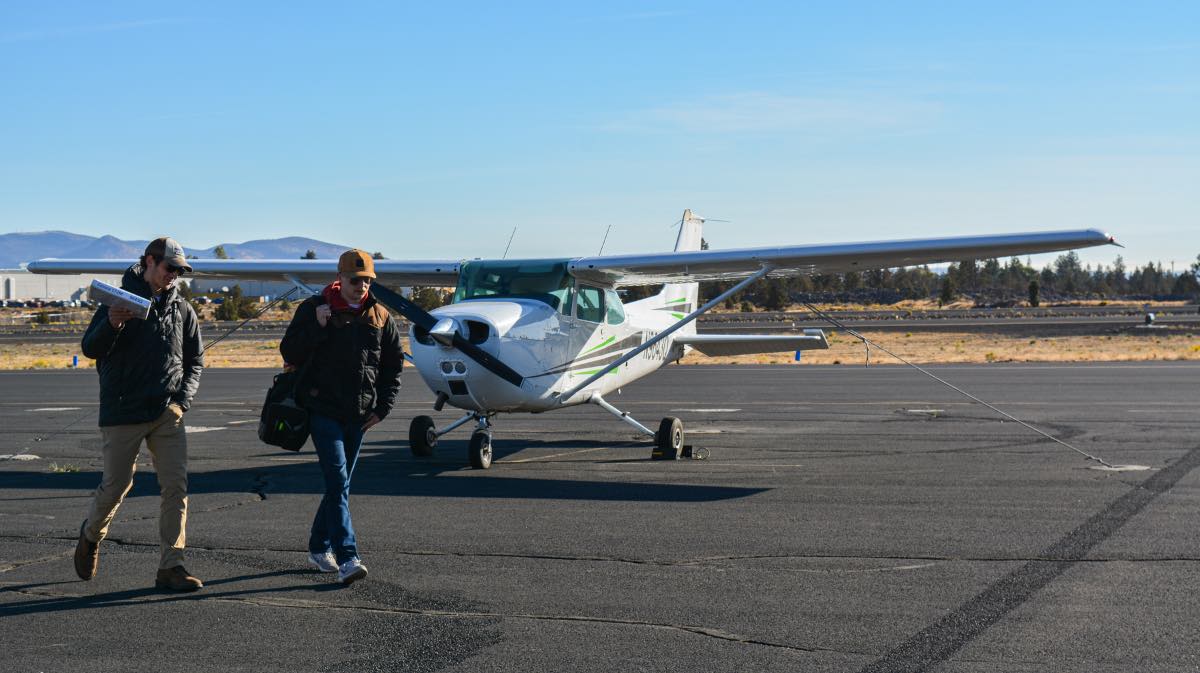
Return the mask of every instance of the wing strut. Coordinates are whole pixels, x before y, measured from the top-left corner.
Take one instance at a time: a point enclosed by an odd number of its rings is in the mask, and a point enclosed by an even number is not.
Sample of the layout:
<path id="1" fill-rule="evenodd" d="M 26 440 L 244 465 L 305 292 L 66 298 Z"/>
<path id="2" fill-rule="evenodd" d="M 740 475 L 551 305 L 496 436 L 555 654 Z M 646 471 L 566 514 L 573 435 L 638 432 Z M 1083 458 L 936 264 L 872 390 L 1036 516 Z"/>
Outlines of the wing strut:
<path id="1" fill-rule="evenodd" d="M 768 274 L 774 267 L 770 265 L 763 265 L 760 270 L 749 276 L 644 343 L 598 371 L 576 386 L 558 397 L 560 405 L 566 402 L 581 390 L 623 364 L 627 362 L 695 319 L 746 286 Z"/>
<path id="2" fill-rule="evenodd" d="M 295 273 L 284 274 L 284 278 L 290 282 L 301 292 L 306 296 L 312 296 L 320 293 L 321 289 L 316 289 L 303 282 Z"/>

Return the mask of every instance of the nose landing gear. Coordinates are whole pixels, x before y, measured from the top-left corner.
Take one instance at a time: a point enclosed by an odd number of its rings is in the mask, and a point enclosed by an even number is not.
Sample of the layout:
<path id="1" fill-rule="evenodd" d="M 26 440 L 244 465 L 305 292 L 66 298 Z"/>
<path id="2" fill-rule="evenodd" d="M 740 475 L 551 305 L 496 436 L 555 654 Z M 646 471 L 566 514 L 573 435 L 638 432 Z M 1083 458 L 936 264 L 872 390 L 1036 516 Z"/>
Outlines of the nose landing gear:
<path id="1" fill-rule="evenodd" d="M 478 412 L 469 412 L 442 430 L 437 430 L 432 418 L 428 416 L 417 416 L 410 422 L 409 437 L 410 447 L 415 457 L 428 457 L 433 455 L 439 438 L 451 431 L 473 420 L 478 424 L 473 432 L 468 447 L 468 464 L 477 469 L 487 469 L 491 466 L 493 457 L 491 430 L 492 424 L 490 419 L 493 414 Z"/>
<path id="2" fill-rule="evenodd" d="M 468 458 L 471 466 L 477 469 L 487 469 L 491 466 L 493 454 L 492 447 L 492 439 L 490 429 L 481 427 L 473 432 L 468 447 Z M 480 420 L 481 426 L 487 422 L 486 418 Z"/>

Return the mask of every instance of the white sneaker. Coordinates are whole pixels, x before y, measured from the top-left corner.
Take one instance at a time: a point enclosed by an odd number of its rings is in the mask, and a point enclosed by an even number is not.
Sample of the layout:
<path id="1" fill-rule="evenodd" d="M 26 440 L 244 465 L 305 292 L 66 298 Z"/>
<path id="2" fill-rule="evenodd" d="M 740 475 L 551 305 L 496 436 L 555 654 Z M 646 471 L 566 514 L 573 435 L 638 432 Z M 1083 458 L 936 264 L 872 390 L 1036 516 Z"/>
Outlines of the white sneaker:
<path id="1" fill-rule="evenodd" d="M 362 563 L 360 559 L 355 557 L 340 565 L 338 572 L 339 581 L 345 585 L 349 585 L 358 580 L 365 578 L 367 574 L 367 568 Z"/>
<path id="2" fill-rule="evenodd" d="M 310 552 L 308 559 L 309 564 L 315 567 L 322 573 L 328 573 L 337 572 L 339 568 L 334 555 L 331 550 L 320 554 Z"/>

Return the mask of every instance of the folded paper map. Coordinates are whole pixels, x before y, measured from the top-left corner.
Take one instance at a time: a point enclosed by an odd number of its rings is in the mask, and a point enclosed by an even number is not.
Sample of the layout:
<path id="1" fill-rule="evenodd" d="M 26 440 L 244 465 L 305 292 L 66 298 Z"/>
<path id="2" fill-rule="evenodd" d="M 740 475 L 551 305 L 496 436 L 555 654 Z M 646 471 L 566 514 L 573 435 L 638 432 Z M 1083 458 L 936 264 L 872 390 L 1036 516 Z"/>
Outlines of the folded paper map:
<path id="1" fill-rule="evenodd" d="M 145 319 L 148 317 L 151 305 L 151 301 L 140 296 L 102 282 L 98 280 L 93 280 L 89 288 L 88 297 L 92 300 L 113 308 L 125 308 L 133 312 L 135 318 Z"/>

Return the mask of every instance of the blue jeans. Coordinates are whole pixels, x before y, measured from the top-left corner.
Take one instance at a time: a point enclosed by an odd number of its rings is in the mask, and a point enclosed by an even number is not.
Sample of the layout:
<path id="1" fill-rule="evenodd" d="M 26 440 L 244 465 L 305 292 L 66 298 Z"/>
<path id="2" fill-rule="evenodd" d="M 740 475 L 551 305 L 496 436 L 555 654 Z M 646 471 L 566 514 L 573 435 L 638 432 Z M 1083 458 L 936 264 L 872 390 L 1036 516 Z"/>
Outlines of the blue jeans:
<path id="1" fill-rule="evenodd" d="M 319 554 L 332 550 L 339 565 L 358 556 L 355 536 L 348 504 L 351 478 L 354 470 L 363 437 L 361 425 L 357 423 L 345 424 L 320 414 L 310 413 L 311 435 L 316 451 L 324 480 L 325 490 L 312 525 L 309 544 L 310 551 Z"/>

